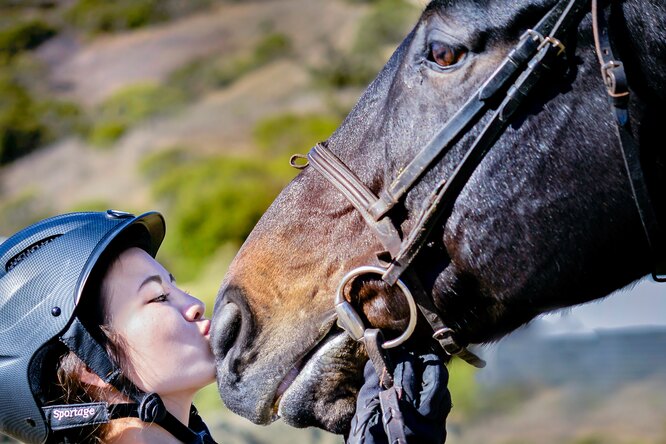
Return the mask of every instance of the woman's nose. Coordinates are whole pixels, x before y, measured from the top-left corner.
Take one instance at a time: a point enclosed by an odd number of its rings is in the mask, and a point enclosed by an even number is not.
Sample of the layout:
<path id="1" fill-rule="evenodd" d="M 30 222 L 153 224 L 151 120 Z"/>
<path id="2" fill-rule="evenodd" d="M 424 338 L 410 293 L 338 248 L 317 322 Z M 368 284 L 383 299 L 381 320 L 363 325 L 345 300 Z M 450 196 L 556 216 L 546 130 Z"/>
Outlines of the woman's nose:
<path id="1" fill-rule="evenodd" d="M 190 299 L 185 311 L 185 318 L 189 321 L 195 321 L 199 320 L 203 318 L 205 313 L 205 304 L 200 300 L 192 296 L 187 295 L 189 299 Z"/>

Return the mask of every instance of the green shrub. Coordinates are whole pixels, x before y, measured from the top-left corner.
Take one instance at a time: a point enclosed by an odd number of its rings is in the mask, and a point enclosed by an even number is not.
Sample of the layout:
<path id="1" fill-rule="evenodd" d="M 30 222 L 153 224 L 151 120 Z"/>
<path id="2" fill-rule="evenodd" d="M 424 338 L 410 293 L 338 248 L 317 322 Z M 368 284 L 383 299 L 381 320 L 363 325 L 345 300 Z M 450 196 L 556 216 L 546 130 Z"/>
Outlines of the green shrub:
<path id="1" fill-rule="evenodd" d="M 139 170 L 142 175 L 152 181 L 164 176 L 172 169 L 189 162 L 193 160 L 192 155 L 188 152 L 186 148 L 178 146 L 174 146 L 148 154 L 142 158 L 139 164 Z"/>
<path id="2" fill-rule="evenodd" d="M 269 63 L 282 57 L 289 55 L 291 51 L 291 42 L 288 36 L 280 33 L 268 33 L 258 42 L 251 53 L 246 56 L 238 56 L 223 61 L 217 65 L 213 79 L 213 87 L 224 87 L 234 82 L 244 75 Z"/>
<path id="3" fill-rule="evenodd" d="M 21 21 L 0 28 L 0 61 L 7 61 L 22 51 L 33 49 L 56 34 L 56 29 L 51 26 L 42 20 L 32 19 L 33 20 Z"/>
<path id="4" fill-rule="evenodd" d="M 453 359 L 449 365 L 449 382 L 448 386 L 451 396 L 454 412 L 458 412 L 465 416 L 471 415 L 476 411 L 478 399 L 478 387 L 475 379 L 476 369 L 473 367 L 458 359 Z"/>
<path id="5" fill-rule="evenodd" d="M 127 131 L 129 126 L 121 120 L 104 120 L 93 125 L 88 134 L 88 140 L 92 145 L 100 147 L 107 147 L 120 138 Z"/>
<path id="6" fill-rule="evenodd" d="M 580 438 L 576 438 L 576 439 L 572 441 L 572 444 L 603 444 L 608 442 L 608 439 L 603 437 L 595 434 L 591 434 Z"/>
<path id="7" fill-rule="evenodd" d="M 70 23 L 80 29 L 90 33 L 113 32 L 139 28 L 154 23 L 166 20 L 168 16 L 158 0 L 116 0 L 112 1 L 102 0 L 78 0 L 67 12 L 66 17 Z"/>
<path id="8" fill-rule="evenodd" d="M 167 83 L 182 91 L 190 98 L 197 97 L 210 90 L 227 87 L 248 73 L 264 65 L 281 57 L 285 57 L 291 53 L 291 42 L 288 36 L 278 33 L 268 33 L 260 40 L 249 55 L 240 55 L 223 59 L 211 59 L 207 57 L 196 60 L 176 70 L 170 74 Z"/>
<path id="9" fill-rule="evenodd" d="M 251 58 L 245 57 L 235 57 L 222 61 L 205 57 L 191 62 L 173 71 L 166 82 L 184 93 L 190 100 L 199 97 L 209 91 L 220 88 L 226 87 L 253 69 L 254 69 Z"/>
<path id="10" fill-rule="evenodd" d="M 419 10 L 411 4 L 404 0 L 354 0 L 365 3 L 372 3 L 370 10 L 364 18 L 360 21 L 351 50 L 347 52 L 330 49 L 325 65 L 313 68 L 313 75 L 317 83 L 335 88 L 366 86 L 377 74 L 386 61 L 386 49 L 394 47 L 408 34 L 409 28 L 416 20 Z"/>
<path id="11" fill-rule="evenodd" d="M 223 59 L 200 58 L 174 71 L 166 82 L 184 93 L 190 98 L 197 97 L 210 90 L 226 87 L 250 72 L 264 65 L 281 57 L 287 56 L 291 51 L 291 42 L 286 35 L 278 33 L 267 33 L 258 43 L 249 55 L 238 55 Z"/>
<path id="12" fill-rule="evenodd" d="M 97 109 L 87 138 L 91 144 L 98 146 L 108 146 L 114 142 L 133 126 L 150 117 L 167 113 L 174 110 L 185 101 L 184 94 L 175 88 L 149 83 L 143 83 L 127 87 L 117 92 L 102 103 Z"/>
<path id="13" fill-rule="evenodd" d="M 475 417 L 479 417 L 508 412 L 515 411 L 529 399 L 533 396 L 536 388 L 528 384 L 511 384 L 502 387 L 484 391 L 483 393 L 478 395 L 477 400 L 473 408 L 469 413 Z"/>
<path id="14" fill-rule="evenodd" d="M 168 220 L 169 232 L 163 248 L 165 263 L 185 281 L 194 279 L 205 262 L 222 246 L 229 243 L 240 245 L 287 180 L 270 163 L 238 158 L 225 157 L 200 159 L 182 163 L 167 170 L 153 182 L 152 188 L 154 196 L 165 205 L 169 213 Z M 143 162 L 142 170 L 155 172 L 155 168 Z M 163 159 L 153 156 L 153 162 L 159 164 Z"/>
<path id="15" fill-rule="evenodd" d="M 374 78 L 381 67 L 382 61 L 374 55 L 369 57 L 362 54 L 352 53 L 346 53 L 338 50 L 330 49 L 326 58 L 326 65 L 319 67 L 312 67 L 312 73 L 313 77 L 318 84 L 338 89 L 348 87 L 363 87 L 368 85 Z"/>
<path id="16" fill-rule="evenodd" d="M 253 57 L 238 57 L 236 58 L 232 58 L 224 62 L 217 66 L 212 79 L 211 89 L 222 88 L 230 85 L 251 71 L 259 67 L 259 65 Z"/>
<path id="17" fill-rule="evenodd" d="M 189 14 L 209 8 L 214 4 L 215 0 L 114 0 L 110 1 L 100 0 L 78 0 L 65 12 L 65 18 L 70 24 L 83 31 L 91 34 L 113 32 L 135 29 L 170 20 L 181 18 Z"/>
<path id="18" fill-rule="evenodd" d="M 253 134 L 255 141 L 259 147 L 268 153 L 280 156 L 286 153 L 305 152 L 316 143 L 328 138 L 340 124 L 340 119 L 334 116 L 317 114 L 301 115 L 287 113 L 269 117 L 259 121 L 253 130 Z"/>
<path id="19" fill-rule="evenodd" d="M 46 129 L 39 119 L 37 105 L 27 90 L 7 75 L 0 75 L 0 165 L 7 163 L 32 151 L 46 139 Z"/>
<path id="20" fill-rule="evenodd" d="M 217 87 L 217 81 L 220 64 L 219 60 L 208 57 L 193 60 L 193 61 L 178 68 L 169 74 L 166 83 L 181 91 L 190 99 L 196 98 Z"/>
<path id="21" fill-rule="evenodd" d="M 39 200 L 39 194 L 35 189 L 27 188 L 15 197 L 0 202 L 0 236 L 8 237 L 14 233 L 35 222 L 47 216 L 51 212 Z"/>
<path id="22" fill-rule="evenodd" d="M 0 165 L 8 163 L 35 150 L 45 144 L 71 134 L 82 132 L 85 127 L 85 121 L 79 107 L 72 103 L 47 98 L 39 101 L 17 80 L 9 67 L 5 72 L 0 72 Z"/>
<path id="23" fill-rule="evenodd" d="M 64 137 L 75 135 L 82 135 L 86 133 L 88 127 L 88 123 L 80 107 L 75 103 L 66 101 L 51 99 L 48 98 L 36 104 L 36 110 L 40 122 L 46 128 L 45 137 L 46 141 L 58 140 Z"/>
<path id="24" fill-rule="evenodd" d="M 258 65 L 261 65 L 290 54 L 292 47 L 289 37 L 281 33 L 269 33 L 260 40 L 255 48 L 253 57 Z"/>
<path id="25" fill-rule="evenodd" d="M 380 54 L 386 45 L 395 45 L 401 41 L 407 35 L 409 28 L 415 20 L 419 11 L 413 5 L 404 0 L 379 0 L 373 6 L 369 14 L 361 21 L 356 35 L 354 47 L 354 52 L 359 54 L 370 55 Z"/>

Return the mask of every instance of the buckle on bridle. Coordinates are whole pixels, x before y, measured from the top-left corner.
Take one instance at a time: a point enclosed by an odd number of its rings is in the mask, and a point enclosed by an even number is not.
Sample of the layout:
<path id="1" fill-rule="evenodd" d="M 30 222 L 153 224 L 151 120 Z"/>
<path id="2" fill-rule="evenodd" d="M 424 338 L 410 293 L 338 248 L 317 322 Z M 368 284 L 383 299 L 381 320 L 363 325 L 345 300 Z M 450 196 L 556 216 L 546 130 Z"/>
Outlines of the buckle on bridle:
<path id="1" fill-rule="evenodd" d="M 527 30 L 521 37 L 521 41 L 526 39 L 529 38 L 536 42 L 543 42 L 544 38 L 544 36 L 540 33 L 532 29 L 527 29 Z"/>
<path id="2" fill-rule="evenodd" d="M 615 99 L 623 97 L 628 97 L 629 93 L 624 72 L 623 64 L 621 61 L 611 60 L 601 65 L 601 74 L 609 96 Z"/>
<path id="3" fill-rule="evenodd" d="M 459 345 L 454 338 L 454 332 L 451 328 L 445 327 L 436 331 L 432 336 L 440 345 L 449 356 L 456 356 L 471 365 L 477 368 L 481 368 L 485 367 L 486 363 L 485 361 L 464 346 Z"/>
<path id="4" fill-rule="evenodd" d="M 544 36 L 540 33 L 532 29 L 528 29 L 521 38 L 522 41 L 526 38 L 532 38 L 532 40 L 539 43 L 537 50 L 540 50 L 544 47 L 549 44 L 553 47 L 558 49 L 557 56 L 563 53 L 566 49 L 565 45 L 558 39 L 551 36 Z"/>
<path id="5" fill-rule="evenodd" d="M 543 38 L 538 48 L 539 50 L 546 46 L 548 44 L 549 44 L 553 47 L 558 49 L 556 56 L 557 55 L 558 56 L 565 52 L 566 48 L 564 44 L 559 40 L 551 36 L 546 36 L 548 37 Z"/>
<path id="6" fill-rule="evenodd" d="M 434 339 L 438 341 L 447 354 L 452 355 L 456 355 L 462 352 L 464 348 L 457 344 L 453 337 L 454 332 L 451 328 L 445 327 L 434 332 L 432 336 Z"/>

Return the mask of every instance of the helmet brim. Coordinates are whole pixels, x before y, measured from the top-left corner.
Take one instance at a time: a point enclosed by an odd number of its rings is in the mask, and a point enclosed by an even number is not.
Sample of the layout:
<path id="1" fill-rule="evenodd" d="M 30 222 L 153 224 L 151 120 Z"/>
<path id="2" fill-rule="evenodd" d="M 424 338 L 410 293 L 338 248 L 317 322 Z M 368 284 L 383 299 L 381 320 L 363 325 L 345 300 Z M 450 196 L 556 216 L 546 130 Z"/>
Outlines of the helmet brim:
<path id="1" fill-rule="evenodd" d="M 136 245 L 142 248 L 153 257 L 155 257 L 161 245 L 166 233 L 166 225 L 163 216 L 157 212 L 148 212 L 136 217 L 127 213 L 109 211 L 107 214 L 111 217 L 126 218 L 127 220 L 113 228 L 113 230 L 108 232 L 104 238 L 100 241 L 90 255 L 86 264 L 79 277 L 77 287 L 75 303 L 78 304 L 88 279 L 100 258 L 109 247 L 121 234 L 125 233 L 132 227 L 141 226 L 146 230 L 138 230 L 142 235 L 136 237 L 141 237 L 141 242 L 136 242 Z M 127 241 L 131 242 L 132 238 Z"/>

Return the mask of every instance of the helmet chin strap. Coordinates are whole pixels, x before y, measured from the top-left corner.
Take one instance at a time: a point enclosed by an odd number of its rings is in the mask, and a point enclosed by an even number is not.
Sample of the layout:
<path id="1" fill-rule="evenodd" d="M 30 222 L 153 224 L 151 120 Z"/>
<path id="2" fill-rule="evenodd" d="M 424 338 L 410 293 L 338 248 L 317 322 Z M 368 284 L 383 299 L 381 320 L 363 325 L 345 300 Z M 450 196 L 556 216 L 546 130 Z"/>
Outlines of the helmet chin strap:
<path id="1" fill-rule="evenodd" d="M 122 404 L 110 404 L 102 402 L 48 406 L 42 408 L 48 423 L 52 430 L 56 431 L 106 423 L 114 419 L 130 417 L 136 417 L 147 423 L 154 423 L 159 425 L 180 441 L 187 444 L 216 444 L 198 413 L 192 404 L 188 425 L 183 424 L 167 410 L 158 394 L 154 393 L 146 393 L 137 388 L 132 382 L 123 377 L 121 370 L 111 360 L 105 350 L 82 324 L 76 316 L 70 325 L 58 339 L 73 352 L 96 374 L 106 383 L 111 385 L 134 402 Z"/>
<path id="2" fill-rule="evenodd" d="M 200 417 L 195 407 L 191 406 L 189 422 L 189 426 L 184 425 L 166 410 L 158 395 L 152 393 L 146 395 L 142 404 L 134 403 L 110 404 L 103 402 L 60 405 L 41 407 L 47 421 L 52 431 L 60 431 L 107 423 L 114 419 L 134 417 L 140 419 L 145 422 L 158 424 L 181 442 L 187 444 L 216 444 L 209 431 Z"/>

